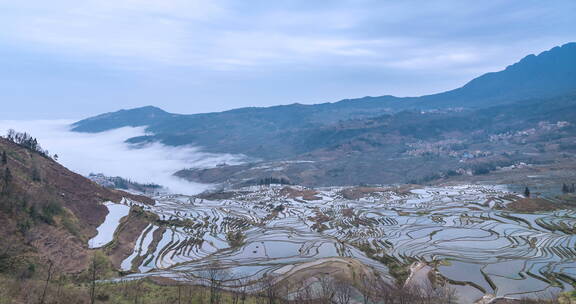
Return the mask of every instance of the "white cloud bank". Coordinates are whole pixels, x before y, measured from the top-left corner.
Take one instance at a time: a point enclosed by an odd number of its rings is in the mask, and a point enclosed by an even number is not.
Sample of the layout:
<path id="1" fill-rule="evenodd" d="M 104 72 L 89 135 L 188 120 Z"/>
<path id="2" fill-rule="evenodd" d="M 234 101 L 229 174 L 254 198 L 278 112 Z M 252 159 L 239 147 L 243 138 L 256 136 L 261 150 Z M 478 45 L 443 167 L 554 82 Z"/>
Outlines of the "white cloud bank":
<path id="1" fill-rule="evenodd" d="M 224 162 L 230 164 L 240 163 L 244 157 L 240 155 L 206 153 L 195 147 L 171 147 L 157 143 L 148 145 L 142 148 L 135 149 L 124 143 L 126 139 L 144 134 L 144 128 L 131 128 L 127 127 L 105 132 L 93 134 L 70 132 L 69 125 L 74 121 L 66 120 L 5 121 L 0 121 L 0 134 L 4 135 L 9 128 L 21 132 L 27 132 L 38 139 L 43 148 L 49 150 L 51 154 L 58 154 L 60 163 L 66 167 L 80 174 L 85 175 L 92 173 L 102 173 L 108 176 L 119 176 L 143 183 L 155 183 L 165 186 L 172 192 L 186 194 L 195 194 L 211 188 L 215 185 L 193 183 L 174 177 L 173 173 L 184 168 L 204 168 L 211 167 Z"/>
<path id="2" fill-rule="evenodd" d="M 567 20 L 574 1 L 557 1 L 553 4 L 522 0 L 469 2 L 451 0 L 427 1 L 384 1 L 380 0 L 315 2 L 302 0 L 284 1 L 184 0 L 86 0 L 82 1 L 58 0 L 43 2 L 12 1 L 0 0 L 0 41 L 75 58 L 102 59 L 113 66 L 127 68 L 138 68 L 152 64 L 206 68 L 210 70 L 226 70 L 269 65 L 336 65 L 343 61 L 353 65 L 375 65 L 381 68 L 417 68 L 425 70 L 430 68 L 420 65 L 394 65 L 398 61 L 414 60 L 425 62 L 432 56 L 436 65 L 446 68 L 477 68 L 483 70 L 494 61 L 504 65 L 512 61 L 500 59 L 511 51 L 515 54 L 524 54 L 536 44 L 541 51 L 573 36 L 573 31 L 562 29 L 574 23 L 565 21 L 558 25 L 549 23 Z M 546 45 L 535 43 L 537 39 L 546 39 Z M 487 49 L 497 49 L 494 54 Z"/>

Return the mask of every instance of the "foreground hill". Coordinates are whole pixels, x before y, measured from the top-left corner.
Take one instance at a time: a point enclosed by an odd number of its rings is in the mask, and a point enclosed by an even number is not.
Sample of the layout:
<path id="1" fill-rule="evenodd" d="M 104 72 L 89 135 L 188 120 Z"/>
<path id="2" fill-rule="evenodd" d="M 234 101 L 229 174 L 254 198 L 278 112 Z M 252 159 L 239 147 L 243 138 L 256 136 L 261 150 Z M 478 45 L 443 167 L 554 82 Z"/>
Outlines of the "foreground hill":
<path id="1" fill-rule="evenodd" d="M 306 105 L 296 104 L 263 108 L 242 108 L 224 112 L 188 115 L 171 114 L 153 106 L 104 114 L 77 122 L 73 126 L 74 130 L 80 132 L 99 132 L 126 126 L 145 126 L 152 135 L 133 138 L 128 141 L 132 143 L 143 143 L 157 141 L 173 146 L 192 144 L 199 145 L 211 152 L 238 153 L 265 159 L 278 159 L 295 156 L 310 150 L 305 147 L 294 145 L 304 133 L 346 120 L 371 118 L 406 110 L 459 108 L 472 109 L 491 107 L 530 99 L 543 99 L 570 94 L 576 92 L 576 43 L 569 43 L 560 47 L 556 47 L 537 56 L 531 55 L 499 72 L 485 74 L 471 81 L 462 87 L 451 91 L 427 96 L 399 98 L 394 96 L 368 97 L 314 105 Z"/>
<path id="2" fill-rule="evenodd" d="M 96 229 L 104 220 L 109 210 L 101 202 L 110 201 L 119 202 L 124 197 L 148 203 L 154 203 L 148 198 L 105 188 L 81 176 L 68 170 L 45 154 L 0 137 L 0 154 L 4 155 L 0 163 L 0 222 L 2 226 L 0 233 L 1 250 L 0 255 L 0 272 L 16 274 L 33 270 L 36 266 L 54 263 L 63 273 L 76 273 L 85 269 L 89 263 L 91 255 L 88 250 L 88 239 L 96 235 Z"/>
<path id="3" fill-rule="evenodd" d="M 403 298 L 405 303 L 454 303 L 455 298 L 466 304 L 482 297 L 492 298 L 513 295 L 537 296 L 543 286 L 557 286 L 568 290 L 574 281 L 569 270 L 574 261 L 571 221 L 574 213 L 564 208 L 573 208 L 573 188 L 554 200 L 523 198 L 501 186 L 460 185 L 416 188 L 409 185 L 386 187 L 339 187 L 316 189 L 294 186 L 248 187 L 234 191 L 204 193 L 196 196 L 168 195 L 155 197 L 159 202 L 153 205 L 145 198 L 103 188 L 67 170 L 55 162 L 31 139 L 19 145 L 0 138 L 0 168 L 4 173 L 0 179 L 0 220 L 2 224 L 0 260 L 0 299 L 8 303 L 207 303 L 207 298 L 220 298 L 214 303 L 239 303 L 240 298 L 249 303 L 282 301 L 292 295 L 299 295 L 300 302 L 327 303 L 323 295 L 311 294 L 307 286 L 319 281 L 330 294 L 350 294 L 350 289 L 373 297 L 375 303 Z M 99 249 L 87 249 L 87 240 L 94 235 L 96 225 L 100 235 L 108 238 Z M 105 213 L 118 208 L 124 210 L 123 217 L 113 224 Z M 426 294 L 403 287 L 421 283 L 431 286 Z M 101 204 L 106 200 L 120 201 L 124 196 L 133 199 L 130 204 Z M 550 212 L 526 215 L 517 212 L 532 208 Z M 505 303 L 556 303 L 552 301 L 511 300 Z M 88 264 L 94 252 L 94 267 L 78 275 Z M 471 274 L 463 278 L 454 275 L 454 268 Z M 490 271 L 480 276 L 482 269 L 506 269 L 506 273 Z M 523 276 L 525 267 L 532 269 L 536 276 Z M 560 184 L 569 180 L 552 181 L 551 187 L 560 189 Z M 96 282 L 111 277 L 118 278 L 113 282 Z M 521 263 L 509 266 L 510 259 Z M 508 284 L 517 281 L 520 276 L 522 284 Z M 457 292 L 454 286 L 466 287 Z M 198 286 L 203 281 L 207 288 Z"/>

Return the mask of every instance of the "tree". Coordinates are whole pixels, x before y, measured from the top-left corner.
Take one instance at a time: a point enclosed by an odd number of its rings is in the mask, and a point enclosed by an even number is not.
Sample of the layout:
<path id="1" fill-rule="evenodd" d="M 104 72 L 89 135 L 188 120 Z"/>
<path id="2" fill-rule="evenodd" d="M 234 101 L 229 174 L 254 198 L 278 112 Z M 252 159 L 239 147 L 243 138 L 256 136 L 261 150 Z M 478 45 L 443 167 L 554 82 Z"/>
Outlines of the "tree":
<path id="1" fill-rule="evenodd" d="M 222 302 L 220 301 L 221 293 L 222 283 L 230 277 L 228 271 L 221 266 L 218 261 L 213 261 L 203 273 L 203 277 L 209 280 L 210 288 L 210 304 L 216 304 Z"/>
<path id="2" fill-rule="evenodd" d="M 2 151 L 1 161 L 2 165 L 7 165 L 7 156 L 6 151 Z"/>
<path id="3" fill-rule="evenodd" d="M 140 295 L 142 292 L 142 290 L 143 280 L 138 280 L 134 289 L 134 304 L 138 304 L 138 300 Z"/>
<path id="4" fill-rule="evenodd" d="M 6 136 L 9 141 L 14 141 L 15 136 L 16 132 L 14 129 L 9 129 L 7 133 L 7 136 Z"/>
<path id="5" fill-rule="evenodd" d="M 323 275 L 318 279 L 320 287 L 318 290 L 319 294 L 318 293 L 318 298 L 322 304 L 330 304 L 334 302 L 335 293 L 335 289 L 334 280 L 328 275 Z"/>
<path id="6" fill-rule="evenodd" d="M 529 196 L 530 198 L 530 191 L 528 187 L 526 187 L 524 191 L 524 196 L 528 198 Z"/>
<path id="7" fill-rule="evenodd" d="M 234 281 L 234 288 L 232 298 L 232 304 L 239 304 L 239 303 L 243 304 L 246 302 L 247 298 L 247 292 L 248 284 L 250 283 L 246 276 L 247 275 L 241 274 L 240 273 Z"/>
<path id="8" fill-rule="evenodd" d="M 2 193 L 4 194 L 8 193 L 10 184 L 12 179 L 12 174 L 9 168 L 7 167 L 6 166 L 3 177 L 3 184 Z"/>
<path id="9" fill-rule="evenodd" d="M 439 298 L 446 303 L 455 303 L 459 300 L 455 289 L 452 288 L 448 285 L 444 285 L 440 290 L 439 294 Z"/>
<path id="10" fill-rule="evenodd" d="M 32 169 L 32 172 L 31 176 L 32 180 L 37 182 L 41 181 L 41 177 L 40 172 L 37 166 L 35 164 Z"/>
<path id="11" fill-rule="evenodd" d="M 351 300 L 352 296 L 352 288 L 349 283 L 343 280 L 337 280 L 335 283 L 335 301 L 333 301 L 337 304 L 349 304 Z"/>
<path id="12" fill-rule="evenodd" d="M 373 293 L 374 293 L 374 283 L 373 278 L 370 277 L 366 274 L 362 274 L 360 278 L 360 291 L 363 297 L 363 302 L 364 304 L 368 304 L 369 303 Z"/>
<path id="13" fill-rule="evenodd" d="M 27 149 L 38 153 L 45 157 L 49 157 L 49 152 L 43 149 L 36 139 L 29 134 L 25 132 L 23 133 L 17 132 L 11 129 L 7 134 L 7 139 L 12 142 L 17 144 L 22 147 Z"/>
<path id="14" fill-rule="evenodd" d="M 44 286 L 42 295 L 40 300 L 40 304 L 44 304 L 47 302 L 45 301 L 48 287 L 49 284 L 53 274 L 53 269 L 54 265 L 53 262 L 49 260 L 49 267 L 45 284 Z"/>
<path id="15" fill-rule="evenodd" d="M 96 258 L 94 255 L 90 269 L 91 277 L 90 299 L 90 303 L 93 304 L 95 303 L 96 282 L 97 280 L 97 265 Z"/>
<path id="16" fill-rule="evenodd" d="M 275 279 L 272 275 L 266 274 L 265 273 L 263 277 L 261 280 L 259 285 L 261 293 L 262 293 L 262 298 L 264 298 L 267 300 L 266 303 L 271 304 L 277 303 L 278 293 L 277 287 L 275 283 Z"/>
<path id="17" fill-rule="evenodd" d="M 96 252 L 93 254 L 92 261 L 89 271 L 90 278 L 90 304 L 94 304 L 96 299 L 96 283 L 103 272 L 107 262 L 106 258 L 100 253 Z"/>
<path id="18" fill-rule="evenodd" d="M 311 302 L 311 301 L 314 297 L 312 289 L 310 285 L 306 283 L 306 280 L 301 280 L 296 283 L 296 292 L 295 299 L 297 303 L 301 303 L 306 304 Z"/>

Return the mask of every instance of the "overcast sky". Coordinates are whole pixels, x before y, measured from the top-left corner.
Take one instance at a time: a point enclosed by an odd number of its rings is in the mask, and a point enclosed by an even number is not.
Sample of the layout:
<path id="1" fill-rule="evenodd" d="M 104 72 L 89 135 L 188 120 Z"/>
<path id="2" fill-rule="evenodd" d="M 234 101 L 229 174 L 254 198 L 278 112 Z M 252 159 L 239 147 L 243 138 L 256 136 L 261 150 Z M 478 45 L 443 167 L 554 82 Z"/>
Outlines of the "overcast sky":
<path id="1" fill-rule="evenodd" d="M 392 1 L 378 0 L 66 0 L 36 1 L 0 0 L 0 119 L 76 119 L 125 108 L 154 105 L 176 113 L 193 113 L 224 110 L 244 106 L 260 106 L 293 103 L 318 103 L 354 97 L 386 95 L 412 96 L 437 92 L 457 87 L 482 73 L 499 70 L 531 53 L 538 53 L 554 46 L 576 40 L 576 1 L 570 0 L 449 0 Z"/>

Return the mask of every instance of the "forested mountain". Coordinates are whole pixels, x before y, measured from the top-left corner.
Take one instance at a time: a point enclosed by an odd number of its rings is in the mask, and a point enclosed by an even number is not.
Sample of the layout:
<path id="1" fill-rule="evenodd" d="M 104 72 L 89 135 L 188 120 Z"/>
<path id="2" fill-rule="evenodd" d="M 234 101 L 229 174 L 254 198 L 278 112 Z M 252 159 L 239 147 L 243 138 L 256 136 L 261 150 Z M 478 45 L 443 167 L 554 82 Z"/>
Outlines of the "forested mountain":
<path id="1" fill-rule="evenodd" d="M 533 100 L 565 95 L 576 92 L 576 43 L 569 43 L 542 53 L 537 56 L 531 55 L 499 72 L 485 74 L 471 81 L 461 88 L 438 94 L 416 97 L 401 98 L 390 96 L 368 97 L 314 105 L 295 104 L 262 108 L 243 108 L 223 112 L 187 115 L 172 114 L 151 106 L 105 114 L 79 121 L 73 125 L 73 130 L 80 132 L 99 132 L 126 126 L 146 126 L 151 135 L 129 139 L 130 143 L 143 143 L 153 141 L 159 141 L 169 145 L 196 144 L 211 152 L 240 153 L 255 157 L 267 159 L 277 159 L 294 156 L 308 151 L 293 144 L 302 140 L 302 133 L 308 133 L 342 121 L 369 118 L 392 114 L 407 110 L 443 110 L 451 108 L 477 109 L 512 103 L 524 100 Z"/>
<path id="2" fill-rule="evenodd" d="M 525 100 L 510 104 L 465 111 L 434 111 L 430 112 L 408 111 L 366 119 L 350 120 L 319 128 L 293 133 L 290 143 L 293 150 L 302 151 L 296 157 L 286 159 L 207 169 L 183 170 L 176 175 L 192 180 L 212 183 L 257 184 L 269 177 L 286 180 L 296 184 L 315 186 L 404 183 L 420 183 L 447 176 L 484 174 L 496 169 L 520 163 L 537 164 L 555 162 L 574 157 L 576 150 L 576 94 L 553 98 Z"/>
<path id="3" fill-rule="evenodd" d="M 570 43 L 536 55 L 531 55 L 499 72 L 485 74 L 454 90 L 438 94 L 419 97 L 401 98 L 390 96 L 368 97 L 314 105 L 297 104 L 262 108 L 244 108 L 216 113 L 187 115 L 171 114 L 153 106 L 105 114 L 77 122 L 72 127 L 79 132 L 98 132 L 125 126 L 146 126 L 149 135 L 127 139 L 129 143 L 138 144 L 158 142 L 174 146 L 192 144 L 211 152 L 244 154 L 256 160 L 249 164 L 222 167 L 205 170 L 186 170 L 178 172 L 178 176 L 204 182 L 258 183 L 268 178 L 281 179 L 305 185 L 342 185 L 368 183 L 419 182 L 442 175 L 474 171 L 480 172 L 516 162 L 541 162 L 571 151 L 570 140 L 574 139 L 576 120 L 576 43 Z M 273 170 L 260 170 L 263 162 L 285 162 Z"/>

